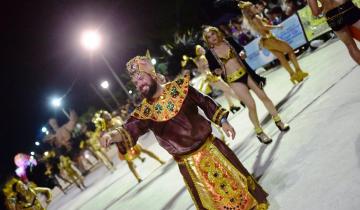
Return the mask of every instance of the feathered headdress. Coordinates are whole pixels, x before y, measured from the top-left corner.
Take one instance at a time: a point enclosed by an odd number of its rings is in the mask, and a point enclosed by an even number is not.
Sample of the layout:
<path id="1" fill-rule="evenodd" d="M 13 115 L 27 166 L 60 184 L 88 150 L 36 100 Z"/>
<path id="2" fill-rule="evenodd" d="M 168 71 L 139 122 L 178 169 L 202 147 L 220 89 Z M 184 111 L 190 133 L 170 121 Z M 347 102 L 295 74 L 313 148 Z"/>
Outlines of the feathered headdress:
<path id="1" fill-rule="evenodd" d="M 14 196 L 16 196 L 16 191 L 13 189 L 16 187 L 14 187 L 19 181 L 20 180 L 14 177 L 13 177 L 7 181 L 4 186 L 2 190 L 4 195 L 5 195 L 6 198 L 9 199 Z"/>
<path id="2" fill-rule="evenodd" d="M 99 110 L 99 111 L 95 113 L 92 119 L 92 121 L 95 125 L 98 130 L 102 131 L 106 131 L 106 123 L 103 117 L 102 116 L 103 113 L 108 111 L 103 110 Z"/>
<path id="3" fill-rule="evenodd" d="M 239 1 L 238 6 L 241 10 L 242 9 L 249 7 L 253 5 L 251 2 L 247 1 Z"/>
<path id="4" fill-rule="evenodd" d="M 168 55 L 167 62 L 167 71 L 169 76 L 175 76 L 179 74 L 183 69 L 187 69 L 192 70 L 190 69 L 196 68 L 194 61 L 195 56 L 196 58 L 195 47 L 196 49 L 196 44 L 200 43 L 200 39 L 201 35 L 193 30 L 190 30 L 183 34 L 176 33 L 174 37 L 174 43 L 170 44 L 163 45 L 162 48 Z"/>

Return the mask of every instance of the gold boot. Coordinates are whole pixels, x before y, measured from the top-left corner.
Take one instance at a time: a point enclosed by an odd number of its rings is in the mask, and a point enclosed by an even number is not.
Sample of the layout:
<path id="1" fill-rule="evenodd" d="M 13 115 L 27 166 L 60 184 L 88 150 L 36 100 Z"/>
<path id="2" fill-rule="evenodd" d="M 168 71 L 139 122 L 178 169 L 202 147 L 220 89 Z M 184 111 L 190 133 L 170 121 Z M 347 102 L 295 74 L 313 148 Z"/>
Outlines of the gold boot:
<path id="1" fill-rule="evenodd" d="M 301 71 L 303 70 L 298 70 L 296 73 L 296 74 L 301 81 L 304 81 L 302 80 L 309 76 L 309 73 L 307 72 Z"/>
<path id="2" fill-rule="evenodd" d="M 296 83 L 300 83 L 302 80 L 302 79 L 297 73 L 293 73 L 290 77 L 290 81 L 295 85 Z"/>

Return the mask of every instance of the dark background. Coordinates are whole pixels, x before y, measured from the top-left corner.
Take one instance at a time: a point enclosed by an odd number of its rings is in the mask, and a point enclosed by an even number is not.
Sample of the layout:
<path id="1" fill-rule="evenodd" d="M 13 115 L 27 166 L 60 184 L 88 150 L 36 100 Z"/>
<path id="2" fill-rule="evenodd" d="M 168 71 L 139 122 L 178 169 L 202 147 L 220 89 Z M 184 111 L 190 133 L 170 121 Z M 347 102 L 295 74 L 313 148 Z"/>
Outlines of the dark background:
<path id="1" fill-rule="evenodd" d="M 98 85 L 101 79 L 107 79 L 113 84 L 112 88 L 117 94 L 121 93 L 121 89 L 112 78 L 104 63 L 96 54 L 91 55 L 80 47 L 79 38 L 82 31 L 88 28 L 97 28 L 103 36 L 102 52 L 106 57 L 119 75 L 124 78 L 126 61 L 133 56 L 139 54 L 144 54 L 148 48 L 154 56 L 160 55 L 160 45 L 173 40 L 173 34 L 177 31 L 184 31 L 190 28 L 199 29 L 202 24 L 211 24 L 221 21 L 220 17 L 227 13 L 234 13 L 238 11 L 227 5 L 229 1 L 221 2 L 210 0 L 117 0 L 34 0 L 30 1 L 10 1 L 2 4 L 1 24 L 2 46 L 2 63 L 1 102 L 3 114 L 1 118 L 1 146 L 0 179 L 4 180 L 8 174 L 14 174 L 15 166 L 12 160 L 15 154 L 21 152 L 28 153 L 35 148 L 34 142 L 42 139 L 41 128 L 50 117 L 56 117 L 61 124 L 67 120 L 61 111 L 56 111 L 49 105 L 50 97 L 67 95 L 64 100 L 66 109 L 73 109 L 80 115 L 87 111 L 89 107 L 100 108 L 104 106 L 89 85 L 91 83 Z"/>

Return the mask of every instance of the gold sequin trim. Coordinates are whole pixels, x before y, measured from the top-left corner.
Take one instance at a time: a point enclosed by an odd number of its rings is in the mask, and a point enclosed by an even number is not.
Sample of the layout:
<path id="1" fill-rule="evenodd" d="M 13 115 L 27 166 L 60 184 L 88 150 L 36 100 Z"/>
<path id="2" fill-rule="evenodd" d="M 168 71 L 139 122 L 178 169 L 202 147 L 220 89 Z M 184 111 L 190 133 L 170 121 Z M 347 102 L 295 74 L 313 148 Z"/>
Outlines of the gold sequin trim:
<path id="1" fill-rule="evenodd" d="M 132 114 L 132 116 L 138 119 L 151 120 L 159 122 L 166 121 L 174 117 L 178 114 L 187 95 L 189 86 L 189 81 L 190 77 L 187 73 L 183 76 L 169 83 L 165 84 L 163 94 L 157 99 L 155 101 L 149 102 L 145 99 L 142 102 L 134 111 Z"/>
<path id="2" fill-rule="evenodd" d="M 218 125 L 220 125 L 221 120 L 224 116 L 228 114 L 228 113 L 229 112 L 224 109 L 220 107 L 215 111 L 215 113 L 212 118 L 212 122 L 213 122 Z"/>
<path id="3" fill-rule="evenodd" d="M 230 73 L 232 74 L 227 75 L 227 79 L 226 77 L 228 83 L 231 83 L 244 76 L 246 73 L 245 69 L 241 67 L 241 69 L 240 67 L 237 71 Z"/>
<path id="4" fill-rule="evenodd" d="M 267 203 L 260 203 L 262 204 L 257 205 L 256 210 L 268 210 L 269 206 L 269 204 Z"/>
<path id="5" fill-rule="evenodd" d="M 232 165 L 230 161 L 218 150 L 216 146 L 212 144 L 212 138 L 209 138 L 203 146 L 192 154 L 181 157 L 181 161 L 186 167 L 195 186 L 196 191 L 198 192 L 201 203 L 204 208 L 213 210 L 220 209 L 225 209 L 248 210 L 258 207 L 258 203 L 248 190 L 248 180 L 236 167 Z"/>

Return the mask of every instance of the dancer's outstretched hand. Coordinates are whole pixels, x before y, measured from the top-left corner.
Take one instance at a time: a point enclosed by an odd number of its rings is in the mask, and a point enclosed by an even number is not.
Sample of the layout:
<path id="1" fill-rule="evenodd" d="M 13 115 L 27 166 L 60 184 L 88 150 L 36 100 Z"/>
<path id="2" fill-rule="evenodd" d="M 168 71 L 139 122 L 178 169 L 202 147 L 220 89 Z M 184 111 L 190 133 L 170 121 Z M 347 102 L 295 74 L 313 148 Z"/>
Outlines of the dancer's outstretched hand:
<path id="1" fill-rule="evenodd" d="M 101 146 L 106 148 L 107 147 L 114 143 L 121 142 L 122 140 L 122 135 L 118 132 L 115 130 L 116 131 L 111 131 L 101 136 L 100 141 Z"/>
<path id="2" fill-rule="evenodd" d="M 236 134 L 234 128 L 227 122 L 222 123 L 222 126 L 221 126 L 227 137 L 232 137 L 230 138 L 234 139 Z"/>
<path id="3" fill-rule="evenodd" d="M 100 145 L 105 148 L 109 146 L 111 143 L 110 143 L 112 139 L 111 135 L 107 133 L 105 133 L 105 134 L 101 136 L 100 141 Z"/>

